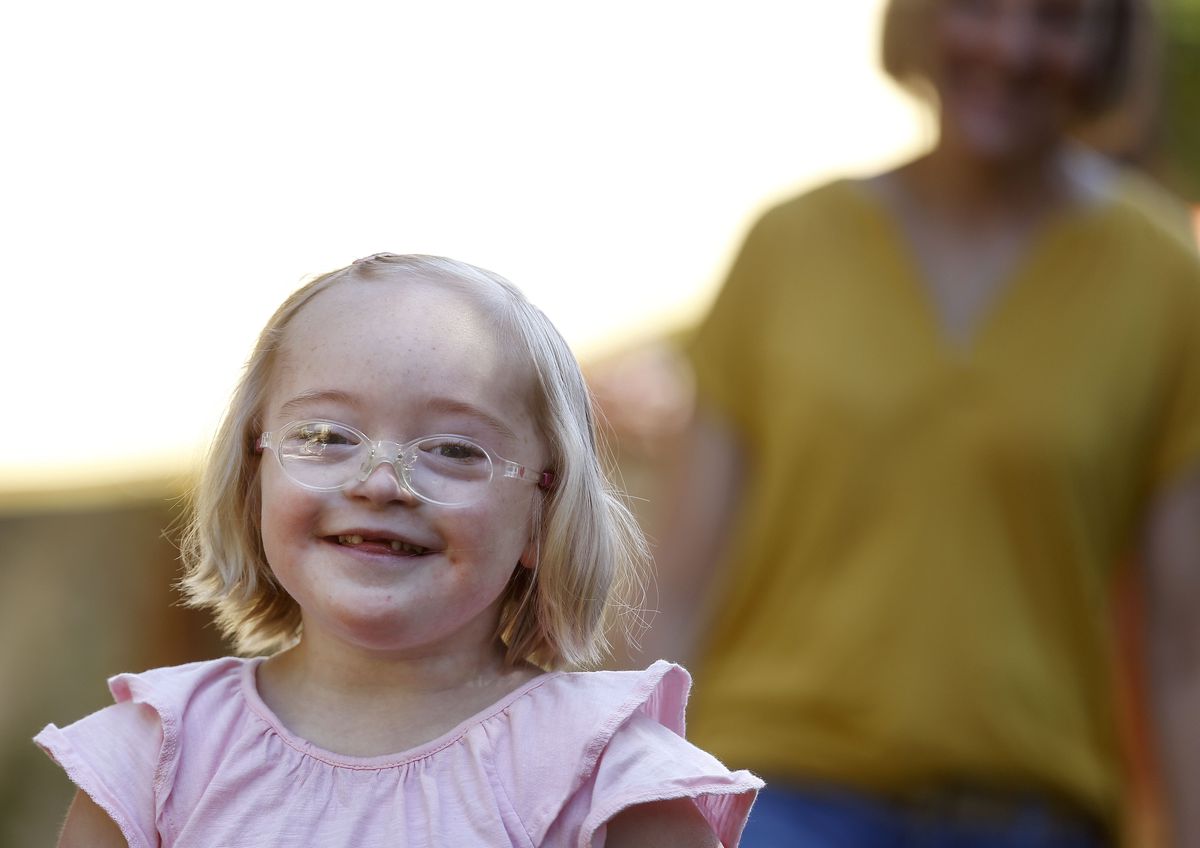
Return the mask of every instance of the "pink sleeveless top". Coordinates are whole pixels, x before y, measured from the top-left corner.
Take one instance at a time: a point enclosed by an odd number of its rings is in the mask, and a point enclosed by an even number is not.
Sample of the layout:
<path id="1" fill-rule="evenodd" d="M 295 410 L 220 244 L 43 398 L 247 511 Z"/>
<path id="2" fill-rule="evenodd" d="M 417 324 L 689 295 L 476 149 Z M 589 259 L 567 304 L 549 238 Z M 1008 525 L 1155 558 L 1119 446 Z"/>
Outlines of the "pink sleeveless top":
<path id="1" fill-rule="evenodd" d="M 606 821 L 628 806 L 662 799 L 691 798 L 726 847 L 735 847 L 761 780 L 744 771 L 733 772 L 683 738 L 685 704 L 691 681 L 685 670 L 662 660 L 641 672 L 550 673 L 539 676 L 443 736 L 405 753 L 360 759 L 323 750 L 290 733 L 264 704 L 255 687 L 257 660 L 230 658 L 113 677 L 108 683 L 117 703 L 62 729 L 50 724 L 34 739 L 117 824 L 132 848 L 159 846 L 422 846 L 603 846 Z"/>

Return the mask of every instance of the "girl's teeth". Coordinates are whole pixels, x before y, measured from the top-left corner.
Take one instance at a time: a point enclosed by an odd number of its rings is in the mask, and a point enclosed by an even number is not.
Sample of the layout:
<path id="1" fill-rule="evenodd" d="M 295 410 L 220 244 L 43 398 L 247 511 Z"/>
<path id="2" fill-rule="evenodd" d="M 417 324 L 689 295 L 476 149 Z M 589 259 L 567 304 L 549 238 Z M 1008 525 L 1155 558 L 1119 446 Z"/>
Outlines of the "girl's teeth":
<path id="1" fill-rule="evenodd" d="M 394 552 L 418 555 L 424 552 L 424 549 L 399 540 L 393 540 L 388 543 Z M 348 535 L 338 535 L 338 543 L 344 545 L 355 546 L 363 543 L 364 537 L 357 534 L 352 534 Z"/>
<path id="2" fill-rule="evenodd" d="M 391 547 L 394 552 L 415 555 L 420 555 L 424 553 L 426 549 L 397 540 L 391 541 Z"/>

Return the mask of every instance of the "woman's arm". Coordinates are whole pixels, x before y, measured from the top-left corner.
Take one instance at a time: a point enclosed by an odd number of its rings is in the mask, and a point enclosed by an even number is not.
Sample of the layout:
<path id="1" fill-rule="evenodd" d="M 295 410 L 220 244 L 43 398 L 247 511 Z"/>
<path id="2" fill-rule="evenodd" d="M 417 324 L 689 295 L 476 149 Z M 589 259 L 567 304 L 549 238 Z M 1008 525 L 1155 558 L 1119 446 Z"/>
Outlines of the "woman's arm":
<path id="1" fill-rule="evenodd" d="M 1200 848 L 1200 468 L 1157 500 L 1149 515 L 1146 550 L 1148 613 L 1147 619 L 1150 683 L 1174 841 L 1177 848 Z"/>
<path id="2" fill-rule="evenodd" d="M 658 612 L 651 618 L 649 630 L 640 639 L 641 660 L 664 658 L 686 664 L 692 657 L 705 621 L 706 601 L 725 555 L 733 519 L 743 491 L 745 460 L 740 443 L 730 424 L 714 410 L 700 404 L 687 429 L 674 445 L 663 503 L 663 524 L 654 541 L 655 580 L 658 596 L 651 592 L 651 601 L 657 603 Z"/>
<path id="3" fill-rule="evenodd" d="M 719 842 L 703 815 L 690 799 L 683 798 L 637 805 L 626 809 L 612 818 L 607 826 L 606 848 L 717 848 Z"/>
<path id="4" fill-rule="evenodd" d="M 58 842 L 58 848 L 128 848 L 128 844 L 117 826 L 105 811 L 101 808 L 83 791 L 77 791 L 68 811 Z"/>

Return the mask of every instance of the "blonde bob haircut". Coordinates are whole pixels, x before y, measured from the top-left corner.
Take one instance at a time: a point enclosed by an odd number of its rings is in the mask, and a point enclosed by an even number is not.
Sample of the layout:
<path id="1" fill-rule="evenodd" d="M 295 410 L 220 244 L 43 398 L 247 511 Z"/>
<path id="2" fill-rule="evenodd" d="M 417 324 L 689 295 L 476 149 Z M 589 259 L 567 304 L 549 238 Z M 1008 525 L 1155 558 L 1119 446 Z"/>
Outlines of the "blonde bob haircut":
<path id="1" fill-rule="evenodd" d="M 1102 7 L 1103 28 L 1098 31 L 1087 82 L 1076 104 L 1077 117 L 1081 120 L 1098 117 L 1121 100 L 1131 79 L 1135 52 L 1144 39 L 1144 28 L 1149 25 L 1147 10 L 1141 7 L 1142 0 L 1096 0 Z M 935 18 L 941 8 L 957 0 L 889 0 L 884 13 L 881 41 L 881 62 L 884 69 L 895 81 L 923 99 L 933 100 L 932 74 L 934 62 L 931 33 L 935 30 Z"/>
<path id="2" fill-rule="evenodd" d="M 507 662 L 530 661 L 544 668 L 591 665 L 608 650 L 607 633 L 616 616 L 638 603 L 649 554 L 638 524 L 604 474 L 590 395 L 576 359 L 554 326 L 514 285 L 494 273 L 451 259 L 428 256 L 403 256 L 383 253 L 316 278 L 292 294 L 271 317 L 258 340 L 210 450 L 196 489 L 181 551 L 185 570 L 180 584 L 189 606 L 211 609 L 220 628 L 242 654 L 277 652 L 301 638 L 301 609 L 275 578 L 261 544 L 259 466 L 269 456 L 256 454 L 255 444 L 262 430 L 263 410 L 288 329 L 297 314 L 317 295 L 349 279 L 393 286 L 415 279 L 451 287 L 476 300 L 501 344 L 529 363 L 533 420 L 547 449 L 554 482 L 535 507 L 534 530 L 539 555 L 533 569 L 515 565 L 502 599 L 497 637 L 505 644 Z"/>

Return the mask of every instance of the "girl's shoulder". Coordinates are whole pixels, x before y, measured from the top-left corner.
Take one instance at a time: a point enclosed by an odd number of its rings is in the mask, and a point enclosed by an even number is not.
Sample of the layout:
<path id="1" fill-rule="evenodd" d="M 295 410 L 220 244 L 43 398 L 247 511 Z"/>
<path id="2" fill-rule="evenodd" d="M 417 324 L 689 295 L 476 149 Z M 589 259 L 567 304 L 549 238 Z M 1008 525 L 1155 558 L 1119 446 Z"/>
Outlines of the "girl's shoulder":
<path id="1" fill-rule="evenodd" d="M 260 660 L 227 657 L 218 659 L 115 675 L 106 681 L 115 703 L 60 729 L 50 724 L 35 740 L 54 755 L 47 745 L 55 736 L 112 733 L 130 736 L 140 734 L 155 737 L 155 743 L 164 748 L 174 748 L 185 716 L 215 718 L 216 714 L 239 710 L 239 699 L 232 696 L 251 682 L 254 668 Z"/>
<path id="2" fill-rule="evenodd" d="M 690 674 L 682 667 L 663 660 L 659 660 L 644 670 L 567 672 L 546 675 L 506 709 L 506 721 L 515 727 L 534 721 L 549 732 L 557 731 L 563 735 L 580 735 L 598 744 L 635 713 L 643 713 L 681 737 L 685 728 L 684 715 L 691 684 Z"/>
<path id="3" fill-rule="evenodd" d="M 685 710 L 692 679 L 682 667 L 660 660 L 644 670 L 580 672 L 555 675 L 511 704 L 504 714 L 503 734 L 496 733 L 493 738 L 495 770 L 531 834 L 539 835 L 538 844 L 590 844 L 592 835 L 619 811 L 644 802 L 686 797 L 694 801 L 725 845 L 735 845 L 761 780 L 745 771 L 732 771 L 684 738 Z"/>
<path id="4" fill-rule="evenodd" d="M 179 710 L 196 699 L 221 698 L 228 695 L 229 691 L 243 686 L 262 658 L 223 657 L 218 659 L 199 661 L 175 666 L 161 667 L 136 673 L 124 673 L 113 676 L 107 682 L 116 703 L 130 702 L 144 703 L 157 709 L 161 706 L 171 711 Z"/>

